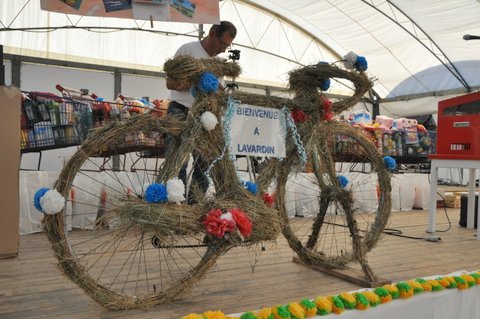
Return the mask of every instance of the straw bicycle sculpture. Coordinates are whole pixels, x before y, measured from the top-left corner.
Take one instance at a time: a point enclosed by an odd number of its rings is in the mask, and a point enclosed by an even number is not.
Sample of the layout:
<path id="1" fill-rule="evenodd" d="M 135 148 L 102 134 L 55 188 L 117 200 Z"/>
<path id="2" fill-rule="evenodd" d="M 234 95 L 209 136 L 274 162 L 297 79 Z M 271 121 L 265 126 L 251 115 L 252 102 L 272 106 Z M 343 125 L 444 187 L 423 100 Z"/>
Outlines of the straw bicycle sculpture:
<path id="1" fill-rule="evenodd" d="M 294 93 L 293 99 L 236 92 L 209 92 L 197 85 L 207 70 L 217 76 L 237 77 L 241 71 L 237 63 L 214 60 L 197 60 L 187 57 L 179 57 L 166 62 L 165 69 L 168 75 L 197 88 L 195 103 L 185 121 L 176 118 L 140 115 L 96 129 L 66 164 L 53 188 L 64 197 L 70 199 L 60 213 L 45 214 L 44 222 L 45 230 L 64 274 L 86 291 L 95 300 L 110 309 L 139 308 L 172 301 L 189 291 L 208 271 L 222 254 L 237 246 L 249 246 L 265 241 L 275 240 L 281 231 L 304 264 L 340 269 L 353 260 L 359 261 L 367 279 L 373 281 L 375 277 L 367 262 L 366 255 L 378 241 L 390 215 L 390 180 L 384 161 L 369 138 L 358 128 L 331 120 L 332 112 L 340 112 L 354 105 L 372 85 L 363 72 L 349 71 L 327 64 L 312 65 L 290 72 L 290 87 Z M 295 134 L 286 136 L 286 157 L 265 160 L 256 182 L 256 192 L 240 181 L 228 147 L 228 125 L 215 125 L 215 119 L 227 118 L 230 107 L 236 100 L 253 105 L 283 109 L 290 128 Z M 183 184 L 175 177 L 192 152 L 199 154 L 211 164 L 207 172 L 214 187 L 214 194 L 203 198 L 197 194 L 197 205 L 184 205 Z M 289 193 L 286 189 L 289 177 L 302 170 L 306 160 L 313 169 L 311 185 L 317 189 L 312 192 L 317 210 L 309 216 L 289 218 L 287 211 Z M 329 104 L 319 90 L 320 84 L 330 78 L 339 78 L 351 81 L 355 86 L 355 94 L 350 98 Z M 129 142 L 140 137 L 150 141 L 165 133 L 174 137 L 159 169 L 151 163 L 152 148 Z M 145 167 L 122 171 L 99 162 L 99 158 L 121 153 L 137 165 L 141 162 Z M 337 169 L 348 166 L 350 160 L 369 168 L 348 177 L 338 175 Z M 371 208 L 357 206 L 359 190 L 373 194 Z M 88 231 L 68 230 L 72 218 L 84 220 L 84 226 L 92 225 Z M 348 143 L 355 146 L 354 150 L 340 152 L 337 145 Z M 365 179 L 378 187 L 368 189 L 361 183 Z M 274 204 L 265 200 L 273 188 Z M 72 204 L 77 214 L 71 217 Z M 96 172 L 91 172 L 90 167 L 98 167 Z"/>

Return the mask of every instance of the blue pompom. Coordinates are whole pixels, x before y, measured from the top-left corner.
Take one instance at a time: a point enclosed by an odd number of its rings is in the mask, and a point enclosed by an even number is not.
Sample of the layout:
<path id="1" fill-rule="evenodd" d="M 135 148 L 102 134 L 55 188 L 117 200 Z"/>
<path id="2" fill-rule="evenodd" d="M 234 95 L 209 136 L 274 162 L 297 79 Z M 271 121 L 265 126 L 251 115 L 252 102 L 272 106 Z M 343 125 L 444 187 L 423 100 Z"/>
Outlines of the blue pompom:
<path id="1" fill-rule="evenodd" d="M 245 188 L 253 194 L 256 194 L 257 192 L 257 186 L 254 182 L 248 181 L 247 180 L 244 184 Z"/>
<path id="2" fill-rule="evenodd" d="M 349 183 L 349 181 L 347 177 L 343 175 L 339 175 L 338 177 L 337 175 L 337 179 L 339 183 L 341 188 L 345 188 Z"/>
<path id="3" fill-rule="evenodd" d="M 160 203 L 165 202 L 168 200 L 166 187 L 164 184 L 154 183 L 150 185 L 146 188 L 145 195 L 145 201 L 149 203 Z"/>
<path id="4" fill-rule="evenodd" d="M 366 71 L 368 67 L 367 61 L 365 57 L 361 56 L 357 56 L 356 61 L 354 64 L 355 69 L 359 71 Z"/>
<path id="5" fill-rule="evenodd" d="M 320 84 L 320 89 L 323 91 L 327 91 L 329 89 L 330 85 L 330 79 L 328 78 L 326 79 L 322 79 L 321 83 Z"/>
<path id="6" fill-rule="evenodd" d="M 217 78 L 213 73 L 209 72 L 204 72 L 200 77 L 198 87 L 201 91 L 206 93 L 215 92 L 217 91 L 219 86 L 219 82 Z"/>
<path id="7" fill-rule="evenodd" d="M 45 193 L 50 190 L 47 188 L 41 188 L 37 190 L 34 195 L 34 206 L 38 211 L 43 212 L 43 209 L 40 204 L 40 200 L 45 194 Z"/>
<path id="8" fill-rule="evenodd" d="M 389 156 L 384 156 L 383 160 L 387 169 L 391 171 L 395 170 L 397 166 L 396 160 L 393 158 Z"/>

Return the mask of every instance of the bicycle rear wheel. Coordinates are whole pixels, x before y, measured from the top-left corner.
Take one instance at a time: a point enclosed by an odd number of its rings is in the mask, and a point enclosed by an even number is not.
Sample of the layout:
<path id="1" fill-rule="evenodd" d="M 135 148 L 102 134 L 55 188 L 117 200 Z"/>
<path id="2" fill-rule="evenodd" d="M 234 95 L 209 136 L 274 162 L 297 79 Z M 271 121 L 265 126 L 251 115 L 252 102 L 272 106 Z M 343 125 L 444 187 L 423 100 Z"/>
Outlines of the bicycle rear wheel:
<path id="1" fill-rule="evenodd" d="M 307 144 L 307 155 L 312 167 L 312 173 L 287 174 L 291 169 L 286 162 L 283 174 L 279 174 L 277 193 L 277 201 L 281 217 L 284 222 L 283 233 L 292 248 L 304 263 L 331 268 L 343 268 L 353 260 L 366 260 L 366 255 L 378 242 L 389 218 L 391 206 L 390 176 L 385 167 L 383 159 L 370 139 L 358 129 L 345 124 L 334 122 L 325 122 L 315 128 Z M 293 207 L 286 200 L 286 192 L 296 200 L 295 212 L 289 214 L 286 207 Z M 348 180 L 348 185 L 341 185 Z M 287 180 L 290 185 L 287 190 Z"/>
<path id="2" fill-rule="evenodd" d="M 111 124 L 93 133 L 67 163 L 54 187 L 71 203 L 73 215 L 65 209 L 57 215 L 46 215 L 44 219 L 45 230 L 63 273 L 87 292 L 92 298 L 107 308 L 116 309 L 139 308 L 172 301 L 190 290 L 195 283 L 202 278 L 215 263 L 218 257 L 232 247 L 228 242 L 203 242 L 205 235 L 199 217 L 204 207 L 191 207 L 187 205 L 167 204 L 150 204 L 143 201 L 146 187 L 157 180 L 158 166 L 164 161 L 154 156 L 162 153 L 162 146 L 138 141 L 138 137 L 156 135 L 157 139 L 170 128 L 180 125 L 168 119 L 157 119 L 146 116 L 141 116 L 122 123 Z M 122 169 L 112 159 L 105 161 L 103 156 L 120 156 Z"/>

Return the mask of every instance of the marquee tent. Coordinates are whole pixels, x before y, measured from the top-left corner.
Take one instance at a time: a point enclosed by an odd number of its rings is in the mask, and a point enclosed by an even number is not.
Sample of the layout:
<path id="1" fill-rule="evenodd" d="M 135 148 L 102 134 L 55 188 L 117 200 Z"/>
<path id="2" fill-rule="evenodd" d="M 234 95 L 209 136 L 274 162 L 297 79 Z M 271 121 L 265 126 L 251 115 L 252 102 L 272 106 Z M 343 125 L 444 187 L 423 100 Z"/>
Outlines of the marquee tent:
<path id="1" fill-rule="evenodd" d="M 332 63 L 341 60 L 349 50 L 366 57 L 369 65 L 368 75 L 376 80 L 373 95 L 380 103 L 382 112 L 393 115 L 414 115 L 435 113 L 437 100 L 477 90 L 480 86 L 480 40 L 464 40 L 465 34 L 480 35 L 480 0 L 305 0 L 300 1 L 282 0 L 221 0 L 220 5 L 220 19 L 232 21 L 239 29 L 233 47 L 241 50 L 242 75 L 240 81 L 273 86 L 285 87 L 289 71 L 299 66 L 324 61 Z M 149 21 L 130 19 L 89 17 L 41 11 L 40 0 L 2 0 L 0 4 L 0 41 L 6 53 L 107 65 L 127 66 L 131 68 L 160 71 L 165 60 L 172 56 L 178 46 L 197 37 L 202 26 L 192 24 L 155 21 L 152 26 Z M 335 82 L 330 93 L 348 94 L 349 83 Z M 210 26 L 206 25 L 202 28 L 207 31 Z"/>

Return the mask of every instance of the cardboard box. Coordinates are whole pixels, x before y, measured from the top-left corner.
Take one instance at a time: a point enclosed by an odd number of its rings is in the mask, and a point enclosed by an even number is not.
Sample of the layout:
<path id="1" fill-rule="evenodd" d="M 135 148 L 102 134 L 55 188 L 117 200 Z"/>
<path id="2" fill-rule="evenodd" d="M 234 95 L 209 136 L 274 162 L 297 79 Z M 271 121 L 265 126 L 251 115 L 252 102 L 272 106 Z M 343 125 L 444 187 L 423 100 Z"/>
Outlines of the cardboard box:
<path id="1" fill-rule="evenodd" d="M 445 194 L 444 199 L 445 197 L 445 206 L 449 208 L 460 208 L 461 204 L 461 200 L 460 202 L 461 197 L 452 193 L 448 193 L 450 194 Z"/>
<path id="2" fill-rule="evenodd" d="M 21 103 L 21 96 L 20 92 L 17 88 L 0 86 L 0 111 L 2 115 L 0 117 L 0 144 L 2 147 L 2 156 L 0 156 L 0 176 L 2 176 L 2 181 L 0 184 L 0 205 L 1 209 L 0 214 L 0 258 L 6 258 L 18 256 L 19 242 L 19 179 L 20 157 L 20 146 L 21 142 L 20 135 Z"/>

